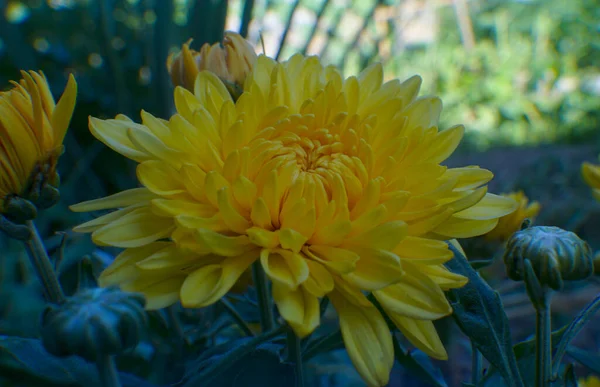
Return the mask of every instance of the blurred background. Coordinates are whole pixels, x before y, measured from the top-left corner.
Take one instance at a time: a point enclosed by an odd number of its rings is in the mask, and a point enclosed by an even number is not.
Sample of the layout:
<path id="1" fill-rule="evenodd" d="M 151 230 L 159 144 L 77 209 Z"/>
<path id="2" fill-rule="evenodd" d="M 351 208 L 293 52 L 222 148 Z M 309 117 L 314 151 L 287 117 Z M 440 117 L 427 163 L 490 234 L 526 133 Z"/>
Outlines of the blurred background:
<path id="1" fill-rule="evenodd" d="M 9 80 L 18 80 L 20 69 L 44 70 L 56 98 L 62 93 L 69 72 L 75 74 L 79 87 L 77 106 L 65 144 L 67 149 L 60 161 L 62 201 L 37 221 L 52 253 L 58 248 L 66 230 L 90 216 L 70 213 L 67 205 L 136 186 L 135 165 L 107 148 L 90 135 L 86 123 L 89 115 L 107 118 L 122 112 L 137 121 L 141 109 L 165 119 L 172 115 L 172 88 L 165 64 L 167 56 L 192 37 L 194 49 L 220 40 L 225 29 L 242 33 L 255 45 L 256 50 L 283 61 L 296 52 L 320 56 L 325 63 L 338 65 L 347 76 L 355 74 L 373 62 L 383 62 L 386 78 L 405 78 L 419 73 L 423 78 L 422 93 L 438 95 L 443 100 L 442 129 L 462 122 L 466 127 L 465 139 L 447 165 L 480 165 L 496 173 L 489 190 L 495 193 L 523 190 L 528 197 L 543 204 L 536 224 L 555 225 L 576 232 L 596 249 L 600 249 L 600 209 L 580 175 L 582 161 L 595 161 L 600 150 L 600 0 L 194 0 L 0 0 L 0 90 L 10 87 Z M 0 245 L 11 259 L 0 259 L 0 315 L 11 315 L 11 319 L 0 319 L 0 334 L 32 334 L 39 322 L 30 316 L 41 307 L 33 273 L 20 246 L 0 237 Z M 516 322 L 516 336 L 522 339 L 531 327 L 519 321 L 529 321 L 533 313 L 521 288 L 505 280 L 502 265 L 489 268 L 486 276 L 501 290 L 509 314 Z M 88 237 L 68 234 L 65 277 L 79 279 L 102 264 L 102 255 L 92 247 Z M 565 322 L 600 290 L 595 283 L 575 287 L 557 300 L 557 323 Z M 468 356 L 458 356 L 458 365 L 451 361 L 441 368 L 458 382 L 470 368 Z M 598 349 L 600 337 L 596 329 L 582 334 L 581 341 Z M 31 303 L 20 303 L 15 291 L 31 293 Z M 456 340 L 450 351 L 465 352 L 465 341 Z"/>

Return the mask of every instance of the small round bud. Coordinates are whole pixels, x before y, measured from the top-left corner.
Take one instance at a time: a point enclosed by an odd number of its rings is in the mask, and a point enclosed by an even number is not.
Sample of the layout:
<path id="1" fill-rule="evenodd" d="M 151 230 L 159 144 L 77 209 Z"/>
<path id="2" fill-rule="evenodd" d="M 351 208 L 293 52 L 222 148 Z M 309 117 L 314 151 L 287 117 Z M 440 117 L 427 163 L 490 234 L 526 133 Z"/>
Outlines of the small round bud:
<path id="1" fill-rule="evenodd" d="M 88 360 L 93 361 L 102 356 L 117 354 L 128 348 L 135 346 L 140 340 L 146 324 L 146 315 L 144 310 L 145 300 L 143 296 L 137 293 L 126 293 L 114 288 L 96 288 L 85 290 L 68 299 L 64 304 L 46 307 L 42 319 L 42 342 L 48 352 L 57 356 L 78 355 Z"/>
<path id="2" fill-rule="evenodd" d="M 60 191 L 55 187 L 49 184 L 44 184 L 40 190 L 40 194 L 38 200 L 36 204 L 38 208 L 42 210 L 50 208 L 59 202 L 60 198 Z"/>
<path id="3" fill-rule="evenodd" d="M 509 278 L 519 281 L 525 278 L 525 261 L 529 261 L 535 275 L 541 286 L 549 287 L 555 290 L 561 290 L 563 286 L 563 281 L 580 280 L 590 277 L 594 272 L 594 265 L 592 252 L 588 244 L 573 233 L 556 227 L 538 226 L 524 229 L 515 233 L 509 240 L 504 255 L 504 261 Z"/>
<path id="4" fill-rule="evenodd" d="M 29 220 L 34 219 L 37 215 L 37 209 L 35 205 L 30 201 L 17 196 L 13 196 L 5 200 L 4 209 L 2 213 L 13 221 L 17 223 L 23 223 Z"/>

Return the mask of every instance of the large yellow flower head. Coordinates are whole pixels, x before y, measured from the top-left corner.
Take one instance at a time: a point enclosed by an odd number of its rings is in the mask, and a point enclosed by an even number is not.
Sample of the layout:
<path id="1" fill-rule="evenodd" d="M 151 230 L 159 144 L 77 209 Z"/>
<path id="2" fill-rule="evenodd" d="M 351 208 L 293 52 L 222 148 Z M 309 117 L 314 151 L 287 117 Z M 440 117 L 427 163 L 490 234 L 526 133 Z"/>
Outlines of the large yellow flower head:
<path id="1" fill-rule="evenodd" d="M 19 83 L 13 82 L 13 88 L 0 94 L 0 213 L 2 213 L 7 199 L 13 196 L 27 196 L 26 192 L 34 174 L 43 173 L 42 178 L 53 185 L 57 183 L 56 163 L 63 149 L 62 145 L 75 105 L 77 86 L 73 76 L 70 76 L 63 95 L 56 105 L 43 73 L 27 72 L 22 71 L 23 78 Z"/>
<path id="2" fill-rule="evenodd" d="M 540 203 L 536 201 L 530 203 L 528 198 L 521 190 L 516 192 L 512 192 L 502 195 L 510 198 L 514 200 L 518 203 L 517 209 L 513 212 L 500 218 L 496 227 L 484 236 L 489 240 L 505 241 L 509 239 L 512 234 L 520 229 L 525 219 L 529 219 L 533 220 L 539 213 L 541 208 Z"/>
<path id="3" fill-rule="evenodd" d="M 101 283 L 145 293 L 150 308 L 160 308 L 180 300 L 184 307 L 205 307 L 222 298 L 246 269 L 257 260 L 272 282 L 272 294 L 280 314 L 302 338 L 319 326 L 319 298 L 327 295 L 339 314 L 341 330 L 349 354 L 358 371 L 370 385 L 386 385 L 394 359 L 391 334 L 381 314 L 365 295 L 371 292 L 396 325 L 412 343 L 434 358 L 448 357 L 431 321 L 452 313 L 442 290 L 463 286 L 466 279 L 447 270 L 442 264 L 453 257 L 444 240 L 482 235 L 495 227 L 499 218 L 516 209 L 515 201 L 486 193 L 492 173 L 474 166 L 450 169 L 439 164 L 453 152 L 464 134 L 461 125 L 439 132 L 437 125 L 442 103 L 436 98 L 417 98 L 421 78 L 383 83 L 382 66 L 373 65 L 356 77 L 343 78 L 338 69 L 323 66 L 317 57 L 294 56 L 283 64 L 261 55 L 245 82 L 243 93 L 235 103 L 222 82 L 213 73 L 201 72 L 196 80 L 193 94 L 180 86 L 175 91 L 176 114 L 166 122 L 142 111 L 142 125 L 120 116 L 113 120 L 89 119 L 92 133 L 112 149 L 138 162 L 137 175 L 143 187 L 73 206 L 75 212 L 121 208 L 78 227 L 77 231 L 90 232 L 96 244 L 127 248 L 101 276 Z"/>

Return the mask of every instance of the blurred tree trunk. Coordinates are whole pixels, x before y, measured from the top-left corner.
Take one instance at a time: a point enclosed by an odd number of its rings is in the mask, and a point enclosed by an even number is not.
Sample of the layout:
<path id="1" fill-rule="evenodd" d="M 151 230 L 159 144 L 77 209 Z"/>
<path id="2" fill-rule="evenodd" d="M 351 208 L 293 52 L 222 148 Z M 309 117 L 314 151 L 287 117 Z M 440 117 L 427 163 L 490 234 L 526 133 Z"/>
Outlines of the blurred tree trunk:
<path id="1" fill-rule="evenodd" d="M 191 12 L 190 25 L 192 34 L 191 37 L 195 40 L 195 45 L 207 43 L 213 44 L 222 40 L 225 27 L 228 2 L 227 0 L 197 0 Z"/>
<path id="2" fill-rule="evenodd" d="M 170 78 L 166 65 L 166 61 L 169 53 L 169 49 L 171 42 L 171 30 L 173 15 L 173 4 L 172 0 L 148 0 L 146 4 L 148 9 L 154 11 L 156 18 L 154 25 L 149 28 L 148 39 L 149 39 L 148 58 L 151 70 L 155 94 L 154 100 L 156 105 L 152 111 L 158 116 L 165 119 L 171 116 L 173 100 Z"/>

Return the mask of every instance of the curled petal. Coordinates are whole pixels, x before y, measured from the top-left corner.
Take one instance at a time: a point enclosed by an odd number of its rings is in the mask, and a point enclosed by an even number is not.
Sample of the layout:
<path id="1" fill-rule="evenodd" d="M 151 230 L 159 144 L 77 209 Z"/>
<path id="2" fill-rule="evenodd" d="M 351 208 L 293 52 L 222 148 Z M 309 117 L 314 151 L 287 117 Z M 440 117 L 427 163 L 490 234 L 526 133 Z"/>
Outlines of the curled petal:
<path id="1" fill-rule="evenodd" d="M 374 306 L 367 307 L 359 306 L 347 300 L 341 293 L 335 291 L 328 295 L 339 316 L 341 332 L 348 353 L 355 367 L 368 384 L 374 386 L 383 386 L 388 383 L 390 373 L 394 360 L 392 337 L 384 318 Z"/>
<path id="2" fill-rule="evenodd" d="M 202 267 L 191 273 L 185 280 L 181 288 L 180 295 L 183 307 L 197 308 L 207 306 L 217 301 L 227 293 L 246 269 L 259 257 L 259 250 L 252 250 L 241 255 L 227 258 L 220 264 L 210 264 Z"/>

